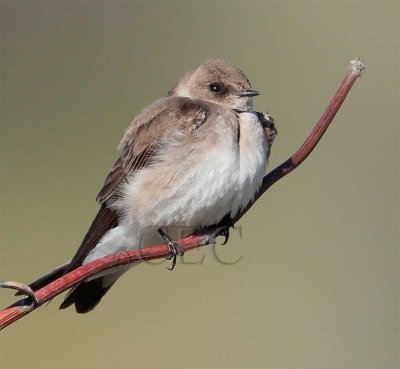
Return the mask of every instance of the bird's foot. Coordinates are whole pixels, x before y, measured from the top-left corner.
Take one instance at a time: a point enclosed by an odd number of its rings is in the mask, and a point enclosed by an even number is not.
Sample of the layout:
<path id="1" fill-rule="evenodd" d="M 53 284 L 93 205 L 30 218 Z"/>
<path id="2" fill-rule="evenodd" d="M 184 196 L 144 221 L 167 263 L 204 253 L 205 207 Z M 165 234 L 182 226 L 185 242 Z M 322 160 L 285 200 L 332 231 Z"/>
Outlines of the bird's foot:
<path id="1" fill-rule="evenodd" d="M 170 260 L 172 259 L 172 263 L 171 267 L 166 269 L 172 270 L 175 268 L 176 264 L 177 256 L 182 256 L 184 255 L 184 251 L 182 246 L 175 241 L 171 239 L 167 233 L 161 229 L 158 230 L 158 231 L 160 235 L 161 235 L 169 249 L 169 254 L 167 258 L 165 259 Z"/>
<path id="2" fill-rule="evenodd" d="M 222 245 L 226 245 L 229 239 L 230 235 L 230 228 L 234 228 L 234 224 L 231 217 L 230 218 L 230 214 L 228 214 L 221 220 L 220 225 L 224 227 L 224 229 L 222 230 L 220 235 L 225 237 L 225 239 Z"/>

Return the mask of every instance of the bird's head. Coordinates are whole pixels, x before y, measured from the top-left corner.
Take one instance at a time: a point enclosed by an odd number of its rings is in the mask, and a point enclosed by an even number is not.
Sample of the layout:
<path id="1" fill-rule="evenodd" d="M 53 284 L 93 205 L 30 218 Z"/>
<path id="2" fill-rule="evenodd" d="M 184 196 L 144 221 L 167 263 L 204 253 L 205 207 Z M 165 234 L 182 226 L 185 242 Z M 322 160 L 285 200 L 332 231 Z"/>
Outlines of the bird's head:
<path id="1" fill-rule="evenodd" d="M 241 70 L 232 64 L 220 59 L 213 58 L 208 60 L 195 69 L 187 72 L 183 75 L 176 86 L 169 92 L 169 96 L 182 96 L 197 99 L 205 100 L 229 108 L 242 111 L 249 111 L 253 110 L 253 97 L 259 95 L 259 92 L 253 90 L 249 80 Z"/>

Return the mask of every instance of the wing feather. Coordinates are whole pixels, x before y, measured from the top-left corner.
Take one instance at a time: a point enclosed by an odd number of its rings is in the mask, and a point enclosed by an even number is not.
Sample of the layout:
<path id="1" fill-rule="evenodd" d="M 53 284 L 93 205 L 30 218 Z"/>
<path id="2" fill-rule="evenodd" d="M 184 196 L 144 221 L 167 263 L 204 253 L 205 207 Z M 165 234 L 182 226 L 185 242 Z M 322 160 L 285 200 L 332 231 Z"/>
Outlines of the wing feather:
<path id="1" fill-rule="evenodd" d="M 200 100 L 196 100 L 180 97 L 167 97 L 156 102 L 146 109 L 131 123 L 121 141 L 122 153 L 113 166 L 96 199 L 101 205 L 99 211 L 68 268 L 67 272 L 82 264 L 85 258 L 107 232 L 118 225 L 118 215 L 116 211 L 109 208 L 110 203 L 118 196 L 118 189 L 128 178 L 157 160 L 157 155 L 161 143 L 172 132 L 179 130 L 187 136 L 204 125 L 211 113 L 211 108 L 209 103 Z"/>

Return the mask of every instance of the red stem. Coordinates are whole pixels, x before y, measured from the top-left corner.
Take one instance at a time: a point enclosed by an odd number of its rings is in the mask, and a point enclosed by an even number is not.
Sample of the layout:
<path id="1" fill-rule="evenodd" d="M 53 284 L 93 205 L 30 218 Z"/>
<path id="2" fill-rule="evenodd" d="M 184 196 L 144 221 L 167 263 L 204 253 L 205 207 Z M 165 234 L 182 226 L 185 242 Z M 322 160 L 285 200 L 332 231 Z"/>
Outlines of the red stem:
<path id="1" fill-rule="evenodd" d="M 11 324 L 51 299 L 80 282 L 102 271 L 113 267 L 146 260 L 158 259 L 167 257 L 169 253 L 168 247 L 164 244 L 137 250 L 124 251 L 103 257 L 74 270 L 35 292 L 34 295 L 37 300 L 36 304 L 26 305 L 27 300 L 23 299 L 8 307 L 0 312 L 0 330 Z M 318 143 L 336 114 L 356 80 L 364 70 L 364 64 L 356 58 L 351 64 L 338 90 L 318 122 L 301 147 L 287 160 L 264 177 L 262 185 L 252 202 L 235 217 L 234 223 L 238 221 L 251 207 L 258 198 L 273 184 L 293 170 L 305 160 Z M 221 232 L 222 227 L 214 226 L 206 229 L 199 233 L 188 236 L 179 241 L 185 252 L 210 243 Z"/>

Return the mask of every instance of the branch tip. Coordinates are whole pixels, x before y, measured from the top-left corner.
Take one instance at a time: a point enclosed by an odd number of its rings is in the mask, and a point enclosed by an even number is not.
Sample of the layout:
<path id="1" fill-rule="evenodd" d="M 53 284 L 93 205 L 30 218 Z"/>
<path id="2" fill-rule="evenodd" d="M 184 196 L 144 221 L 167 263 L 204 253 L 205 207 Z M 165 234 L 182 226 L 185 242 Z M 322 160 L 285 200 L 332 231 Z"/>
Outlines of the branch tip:
<path id="1" fill-rule="evenodd" d="M 365 64 L 360 58 L 356 58 L 356 59 L 350 61 L 350 68 L 360 76 L 366 69 Z"/>

